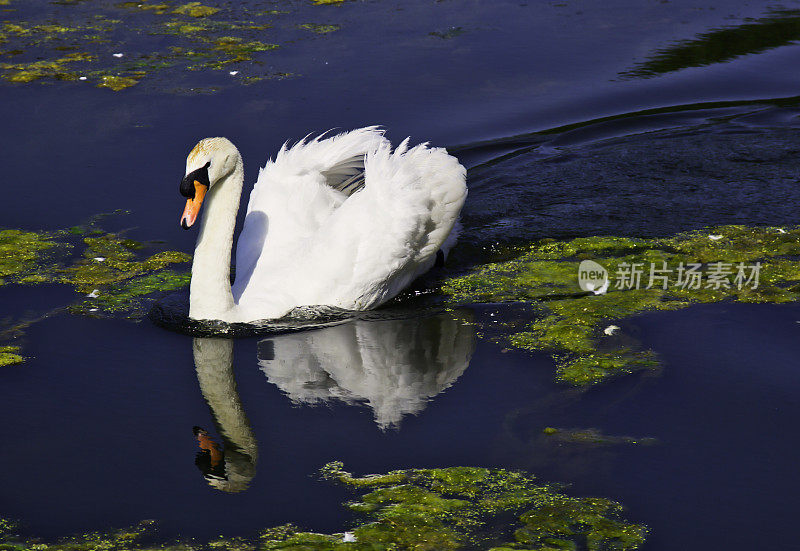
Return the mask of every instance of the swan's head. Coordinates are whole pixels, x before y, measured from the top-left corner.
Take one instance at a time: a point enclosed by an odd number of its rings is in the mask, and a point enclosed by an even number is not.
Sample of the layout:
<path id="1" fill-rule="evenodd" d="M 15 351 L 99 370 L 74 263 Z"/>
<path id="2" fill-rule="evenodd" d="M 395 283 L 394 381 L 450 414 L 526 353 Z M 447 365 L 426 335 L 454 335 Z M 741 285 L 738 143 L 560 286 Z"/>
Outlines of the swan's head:
<path id="1" fill-rule="evenodd" d="M 207 192 L 216 184 L 232 173 L 240 159 L 240 155 L 236 147 L 228 139 L 220 137 L 202 139 L 191 151 L 187 157 L 185 175 L 180 185 L 180 192 L 187 200 L 185 208 L 181 217 L 181 225 L 185 230 L 192 226 L 196 220 Z"/>

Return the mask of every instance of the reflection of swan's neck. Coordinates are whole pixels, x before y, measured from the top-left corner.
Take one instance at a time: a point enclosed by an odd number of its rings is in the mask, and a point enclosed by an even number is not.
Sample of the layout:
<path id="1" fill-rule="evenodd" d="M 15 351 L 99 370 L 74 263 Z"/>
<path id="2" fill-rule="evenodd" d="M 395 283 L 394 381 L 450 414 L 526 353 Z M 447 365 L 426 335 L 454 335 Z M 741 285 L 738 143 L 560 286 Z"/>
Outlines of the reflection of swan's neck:
<path id="1" fill-rule="evenodd" d="M 239 491 L 244 489 L 255 474 L 255 466 L 257 459 L 257 442 L 253 434 L 238 393 L 233 372 L 233 341 L 228 339 L 195 338 L 193 342 L 194 361 L 201 390 L 212 411 L 217 428 L 224 441 L 227 482 L 217 485 L 225 491 Z"/>
<path id="2" fill-rule="evenodd" d="M 243 185 L 243 165 L 240 157 L 238 157 L 234 170 L 214 184 L 205 199 L 205 212 L 203 216 L 194 256 L 190 289 L 190 317 L 194 319 L 217 319 L 228 321 L 232 318 L 235 305 L 230 284 L 230 263 L 234 229 Z"/>

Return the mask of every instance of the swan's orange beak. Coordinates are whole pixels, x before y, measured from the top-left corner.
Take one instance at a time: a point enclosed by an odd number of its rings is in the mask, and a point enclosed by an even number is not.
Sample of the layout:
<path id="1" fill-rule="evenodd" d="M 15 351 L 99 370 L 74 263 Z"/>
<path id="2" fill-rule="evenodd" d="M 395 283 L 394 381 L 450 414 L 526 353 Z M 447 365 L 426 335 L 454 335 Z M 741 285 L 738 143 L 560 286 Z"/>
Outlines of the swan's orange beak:
<path id="1" fill-rule="evenodd" d="M 181 225 L 184 229 L 188 229 L 195 223 L 203 202 L 208 187 L 196 180 L 193 182 L 195 192 L 194 197 L 187 199 L 186 205 L 181 218 Z"/>

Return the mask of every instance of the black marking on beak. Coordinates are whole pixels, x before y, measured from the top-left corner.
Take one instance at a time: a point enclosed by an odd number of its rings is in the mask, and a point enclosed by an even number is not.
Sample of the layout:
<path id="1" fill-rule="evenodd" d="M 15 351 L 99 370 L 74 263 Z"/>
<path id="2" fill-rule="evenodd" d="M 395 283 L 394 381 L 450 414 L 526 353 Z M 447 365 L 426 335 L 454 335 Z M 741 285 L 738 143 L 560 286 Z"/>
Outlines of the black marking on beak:
<path id="1" fill-rule="evenodd" d="M 189 230 L 190 228 L 191 227 L 187 225 L 185 219 L 182 219 L 181 222 L 181 227 L 185 230 Z"/>
<path id="2" fill-rule="evenodd" d="M 211 163 L 207 162 L 204 166 L 189 173 L 181 181 L 179 189 L 181 195 L 192 200 L 195 195 L 195 189 L 194 182 L 196 181 L 207 187 L 210 187 L 208 172 L 208 168 Z"/>

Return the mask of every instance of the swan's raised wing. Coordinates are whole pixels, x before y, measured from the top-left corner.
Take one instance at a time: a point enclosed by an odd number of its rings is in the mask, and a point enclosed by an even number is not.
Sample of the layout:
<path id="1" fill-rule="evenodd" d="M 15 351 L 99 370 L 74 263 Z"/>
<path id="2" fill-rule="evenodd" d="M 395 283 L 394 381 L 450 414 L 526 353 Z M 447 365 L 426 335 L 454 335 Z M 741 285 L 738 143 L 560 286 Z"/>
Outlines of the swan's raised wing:
<path id="1" fill-rule="evenodd" d="M 365 184 L 365 154 L 359 154 L 340 163 L 323 172 L 325 179 L 325 183 L 332 188 L 348 197 L 364 188 Z"/>
<path id="2" fill-rule="evenodd" d="M 278 270 L 287 262 L 295 262 L 297 255 L 302 253 L 307 242 L 350 195 L 363 188 L 364 159 L 368 152 L 373 151 L 386 141 L 378 127 L 368 127 L 335 136 L 302 141 L 289 148 L 285 143 L 274 160 L 270 160 L 260 171 L 258 179 L 250 195 L 244 226 L 239 238 L 236 253 L 237 277 L 233 287 L 234 297 L 238 301 L 249 286 L 256 270 Z"/>
<path id="3" fill-rule="evenodd" d="M 424 144 L 409 149 L 404 141 L 394 152 L 386 142 L 367 155 L 365 161 L 365 188 L 341 203 L 303 248 L 304 254 L 297 259 L 297 267 L 285 271 L 284 279 L 291 271 L 296 304 L 325 304 L 359 310 L 374 307 L 395 296 L 415 278 L 432 267 L 438 250 L 442 247 L 456 222 L 466 196 L 465 169 L 443 149 L 431 148 Z"/>
<path id="4" fill-rule="evenodd" d="M 307 141 L 282 150 L 262 170 L 249 202 L 247 217 L 237 250 L 237 276 L 233 291 L 240 308 L 250 320 L 279 316 L 298 305 L 327 305 L 356 310 L 372 308 L 394 297 L 414 279 L 433 266 L 437 253 L 451 233 L 466 197 L 465 169 L 443 149 L 431 148 L 424 144 L 409 149 L 406 140 L 394 151 L 376 128 L 366 128 L 330 138 Z M 359 171 L 363 161 L 364 183 L 360 183 Z"/>

